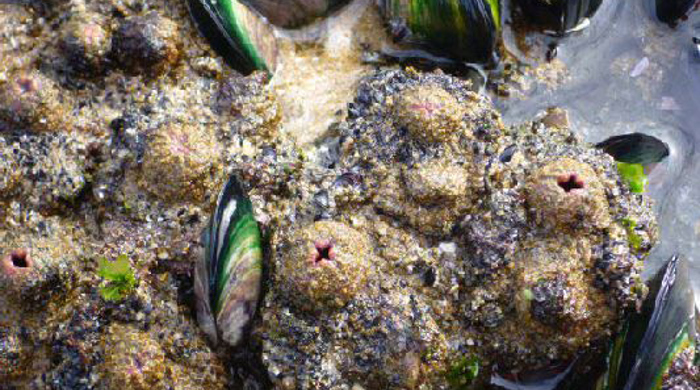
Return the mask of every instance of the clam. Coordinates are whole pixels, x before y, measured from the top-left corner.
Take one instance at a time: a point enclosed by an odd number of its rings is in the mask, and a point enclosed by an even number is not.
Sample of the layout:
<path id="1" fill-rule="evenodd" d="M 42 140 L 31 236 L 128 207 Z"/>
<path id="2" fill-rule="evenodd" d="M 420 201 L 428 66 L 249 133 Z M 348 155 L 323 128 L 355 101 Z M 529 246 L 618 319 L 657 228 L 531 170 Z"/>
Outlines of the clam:
<path id="1" fill-rule="evenodd" d="M 261 234 L 253 213 L 252 204 L 235 174 L 228 181 L 218 199 L 216 209 L 208 227 L 203 234 L 203 240 L 205 247 L 205 255 L 195 268 L 195 290 L 197 305 L 197 315 L 199 324 L 215 345 L 221 341 L 233 347 L 240 342 L 247 326 L 255 313 L 261 288 L 262 270 L 262 247 Z"/>
<path id="2" fill-rule="evenodd" d="M 630 164 L 636 164 L 647 165 L 657 163 L 669 156 L 670 152 L 669 146 L 664 142 L 655 137 L 640 133 L 633 133 L 629 134 L 621 135 L 611 137 L 595 145 L 612 156 L 617 161 Z"/>
<path id="3" fill-rule="evenodd" d="M 294 28 L 299 27 L 327 14 L 341 7 L 349 1 L 347 0 L 249 0 L 245 0 L 245 3 L 259 12 L 269 20 L 274 25 L 286 28 Z"/>
<path id="4" fill-rule="evenodd" d="M 244 74 L 249 74 L 256 70 L 266 71 L 270 73 L 274 72 L 277 59 L 277 43 L 273 28 L 262 15 L 236 0 L 187 0 L 188 5 L 191 15 L 200 31 L 207 39 L 215 51 L 224 58 L 231 67 Z"/>
<path id="5" fill-rule="evenodd" d="M 689 13 L 695 7 L 697 0 L 653 0 L 652 9 L 654 9 L 657 18 L 661 21 L 670 25 L 674 26 Z"/>
<path id="6" fill-rule="evenodd" d="M 498 0 L 378 0 L 380 8 L 390 28 L 392 36 L 399 42 L 422 47 L 428 52 L 461 61 L 481 63 L 486 63 L 493 59 L 500 25 L 500 6 Z"/>
<path id="7" fill-rule="evenodd" d="M 534 23 L 544 28 L 552 30 L 557 33 L 564 33 L 575 29 L 583 22 L 597 11 L 603 0 L 517 0 L 523 11 L 530 19 Z"/>
<path id="8" fill-rule="evenodd" d="M 675 254 L 650 283 L 650 293 L 646 300 L 640 313 L 634 314 L 628 321 L 623 331 L 614 342 L 608 361 L 608 370 L 599 382 L 597 389 L 620 390 L 644 390 L 661 389 L 664 377 L 668 372 L 671 364 L 678 354 L 694 346 L 696 339 L 696 312 L 694 296 L 688 275 L 688 267 L 685 259 Z"/>

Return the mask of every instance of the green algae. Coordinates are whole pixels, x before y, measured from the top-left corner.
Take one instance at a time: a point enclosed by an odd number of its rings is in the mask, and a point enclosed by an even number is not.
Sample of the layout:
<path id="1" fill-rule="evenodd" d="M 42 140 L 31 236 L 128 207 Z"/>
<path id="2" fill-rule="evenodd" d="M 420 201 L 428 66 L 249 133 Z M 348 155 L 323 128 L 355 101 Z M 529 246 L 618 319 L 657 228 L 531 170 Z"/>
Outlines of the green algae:
<path id="1" fill-rule="evenodd" d="M 469 357 L 464 357 L 451 367 L 447 374 L 447 380 L 450 385 L 451 389 L 469 389 L 478 376 L 480 369 L 480 363 L 478 358 L 473 356 L 467 356 Z"/>
<path id="2" fill-rule="evenodd" d="M 636 250 L 640 250 L 642 243 L 642 238 L 634 231 L 637 225 L 636 221 L 626 218 L 622 220 L 622 223 L 625 228 L 627 232 L 629 242 L 632 248 Z"/>
<path id="3" fill-rule="evenodd" d="M 621 162 L 617 162 L 617 168 L 619 173 L 622 177 L 625 182 L 629 185 L 631 191 L 635 193 L 643 193 L 648 182 L 646 175 L 644 172 L 644 167 L 640 164 L 633 164 Z"/>
<path id="4" fill-rule="evenodd" d="M 99 260 L 99 264 L 98 275 L 106 281 L 100 288 L 100 293 L 103 298 L 108 301 L 121 301 L 132 292 L 136 284 L 136 280 L 127 255 L 121 254 L 114 262 L 103 258 Z"/>

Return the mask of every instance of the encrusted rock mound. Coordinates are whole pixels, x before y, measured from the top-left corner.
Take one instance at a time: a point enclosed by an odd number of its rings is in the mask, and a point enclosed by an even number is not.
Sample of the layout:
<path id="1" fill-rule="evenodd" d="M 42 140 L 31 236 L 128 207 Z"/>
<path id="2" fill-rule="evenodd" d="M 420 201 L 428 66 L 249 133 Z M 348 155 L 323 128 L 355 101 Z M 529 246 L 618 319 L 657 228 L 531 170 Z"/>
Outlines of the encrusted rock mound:
<path id="1" fill-rule="evenodd" d="M 305 185 L 308 196 L 297 201 L 295 218 L 287 219 L 272 238 L 271 275 L 258 332 L 263 341 L 263 359 L 275 384 L 285 389 L 378 388 L 448 388 L 464 381 L 470 363 L 482 368 L 478 381 L 487 381 L 491 373 L 503 375 L 564 365 L 616 332 L 623 316 L 646 296 L 640 273 L 643 260 L 657 238 L 657 227 L 646 198 L 630 192 L 618 174 L 613 158 L 577 139 L 556 110 L 537 121 L 512 128 L 505 127 L 488 99 L 471 91 L 469 84 L 449 76 L 385 70 L 364 81 L 341 129 L 340 158 L 332 172 Z"/>

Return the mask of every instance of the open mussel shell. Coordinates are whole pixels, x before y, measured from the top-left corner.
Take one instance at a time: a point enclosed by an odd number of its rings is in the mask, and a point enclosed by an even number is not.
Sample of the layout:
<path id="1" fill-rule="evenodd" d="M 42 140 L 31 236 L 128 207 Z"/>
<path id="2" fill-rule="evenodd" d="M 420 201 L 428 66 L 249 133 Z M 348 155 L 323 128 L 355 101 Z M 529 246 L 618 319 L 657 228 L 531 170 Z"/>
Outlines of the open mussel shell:
<path id="1" fill-rule="evenodd" d="M 235 174 L 229 180 L 219 197 L 215 212 L 208 227 L 203 234 L 203 240 L 205 247 L 205 255 L 198 263 L 195 269 L 195 289 L 198 323 L 215 345 L 221 341 L 231 346 L 235 346 L 240 342 L 247 327 L 255 313 L 261 288 L 262 270 L 262 243 L 260 230 L 253 214 L 252 205 Z"/>
<path id="2" fill-rule="evenodd" d="M 574 29 L 587 18 L 592 17 L 604 0 L 516 0 L 519 4 L 522 10 L 530 19 L 534 24 L 558 33 L 565 33 Z"/>
<path id="3" fill-rule="evenodd" d="M 617 161 L 632 164 L 648 165 L 660 162 L 670 155 L 670 148 L 666 143 L 652 136 L 640 133 L 633 133 L 629 134 L 621 135 L 611 137 L 595 145 L 612 156 Z"/>
<path id="4" fill-rule="evenodd" d="M 264 16 L 273 24 L 285 28 L 296 28 L 305 25 L 338 9 L 348 2 L 348 0 L 244 0 L 244 2 Z"/>
<path id="5" fill-rule="evenodd" d="M 246 75 L 256 70 L 261 70 L 273 73 L 276 65 L 278 51 L 276 38 L 272 27 L 263 16 L 236 0 L 187 0 L 190 13 L 200 31 L 207 39 L 216 52 L 224 58 L 231 67 Z"/>
<path id="6" fill-rule="evenodd" d="M 378 0 L 380 8 L 388 24 L 394 39 L 403 43 L 419 46 L 432 53 L 460 61 L 479 63 L 489 63 L 494 57 L 500 24 L 500 6 L 498 0 Z"/>
<path id="7" fill-rule="evenodd" d="M 694 295 L 688 276 L 688 267 L 685 259 L 677 255 L 672 257 L 666 265 L 650 283 L 650 291 L 640 313 L 633 314 L 613 344 L 608 361 L 608 369 L 595 388 L 601 390 L 653 390 L 662 388 L 662 382 L 674 358 L 685 349 L 693 347 L 696 339 L 696 312 Z"/>
<path id="8" fill-rule="evenodd" d="M 656 17 L 661 21 L 672 26 L 674 26 L 682 19 L 687 16 L 696 5 L 697 0 L 648 0 L 651 9 L 655 11 Z"/>

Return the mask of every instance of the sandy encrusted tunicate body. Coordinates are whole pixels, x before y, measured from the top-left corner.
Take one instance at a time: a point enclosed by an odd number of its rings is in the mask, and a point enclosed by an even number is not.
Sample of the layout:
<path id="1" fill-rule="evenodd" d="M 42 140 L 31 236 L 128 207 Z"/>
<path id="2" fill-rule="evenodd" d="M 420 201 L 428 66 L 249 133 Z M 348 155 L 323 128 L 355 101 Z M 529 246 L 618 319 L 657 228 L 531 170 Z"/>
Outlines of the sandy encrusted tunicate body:
<path id="1" fill-rule="evenodd" d="M 174 123 L 164 125 L 156 131 L 144 155 L 143 172 L 139 184 L 155 195 L 165 200 L 176 201 L 189 200 L 202 201 L 206 194 L 214 194 L 222 180 L 222 151 L 215 135 L 204 126 L 186 125 Z"/>
<path id="2" fill-rule="evenodd" d="M 400 124 L 406 127 L 413 138 L 429 143 L 436 143 L 443 142 L 462 132 L 460 128 L 466 124 L 462 120 L 466 107 L 458 102 L 456 98 L 443 89 L 436 86 L 419 86 L 402 92 L 396 99 L 395 108 L 395 114 Z"/>
<path id="3" fill-rule="evenodd" d="M 613 307 L 608 306 L 605 292 L 592 286 L 593 276 L 587 271 L 594 267 L 590 243 L 586 237 L 561 236 L 544 239 L 537 239 L 523 243 L 514 261 L 515 269 L 509 280 L 514 283 L 515 292 L 513 296 L 516 302 L 516 313 L 512 323 L 505 323 L 500 330 L 505 338 L 522 340 L 518 344 L 544 356 L 549 353 L 571 356 L 586 348 L 590 341 L 607 334 L 611 334 L 610 324 L 614 322 L 616 314 Z"/>
<path id="4" fill-rule="evenodd" d="M 162 74 L 179 59 L 181 42 L 178 38 L 178 26 L 171 20 L 155 12 L 150 12 L 144 15 L 133 16 L 124 20 L 114 33 L 112 44 L 113 54 L 120 66 L 128 72 L 137 73 L 141 72 L 154 75 Z"/>
<path id="5" fill-rule="evenodd" d="M 430 161 L 418 163 L 410 167 L 402 167 L 398 166 L 389 168 L 386 175 L 375 189 L 374 202 L 387 213 L 403 217 L 410 224 L 418 228 L 438 234 L 450 231 L 460 214 L 465 213 L 469 208 L 471 200 L 475 193 L 474 187 L 478 186 L 479 173 L 475 174 L 473 166 L 456 163 L 452 159 L 444 158 L 440 158 Z"/>
<path id="6" fill-rule="evenodd" d="M 67 223 L 60 226 L 55 219 L 37 222 L 25 222 L 32 227 L 12 229 L 13 231 L 0 231 L 0 322 L 0 359 L 3 363 L 0 369 L 0 381 L 6 382 L 27 377 L 33 374 L 33 359 L 40 360 L 45 352 L 41 348 L 45 336 L 42 330 L 47 324 L 47 319 L 51 318 L 53 308 L 60 307 L 71 294 L 77 279 L 77 269 L 85 259 L 80 233 Z"/>
<path id="7" fill-rule="evenodd" d="M 39 71 L 33 70 L 29 71 L 17 71 L 10 74 L 6 80 L 0 82 L 0 120 L 8 122 L 15 126 L 25 127 L 37 131 L 61 131 L 65 124 L 64 113 L 66 106 L 63 100 L 69 100 L 69 97 L 62 93 L 54 80 Z"/>
<path id="8" fill-rule="evenodd" d="M 287 287 L 291 298 L 300 306 L 309 308 L 328 306 L 332 308 L 344 305 L 366 286 L 368 275 L 376 271 L 375 258 L 371 244 L 366 235 L 341 222 L 327 221 L 318 221 L 309 226 L 282 236 L 274 255 L 278 262 L 279 283 Z"/>
<path id="9" fill-rule="evenodd" d="M 568 362 L 615 333 L 624 315 L 644 298 L 645 289 L 640 276 L 642 261 L 659 235 L 648 201 L 630 192 L 618 175 L 612 158 L 578 140 L 563 121 L 544 119 L 507 129 L 486 99 L 469 91 L 466 84 L 449 76 L 386 70 L 364 80 L 342 128 L 341 156 L 334 170 L 303 183 L 295 211 L 276 232 L 273 273 L 262 311 L 263 360 L 275 385 L 282 388 L 325 389 L 344 387 L 449 389 L 463 384 L 471 363 L 477 361 L 481 372 L 474 385 L 486 385 L 491 375 L 550 368 L 551 362 Z M 300 291 L 310 291 L 310 272 L 300 266 L 326 246 L 315 225 L 334 226 L 343 221 L 368 239 L 343 242 L 344 251 L 363 254 L 368 244 L 377 270 L 353 295 L 342 294 L 333 311 L 324 311 L 325 300 L 305 300 L 306 306 L 295 303 Z M 341 293 L 345 282 L 335 284 Z M 307 244 L 278 245 L 303 241 Z"/>
<path id="10" fill-rule="evenodd" d="M 71 226 L 60 227 L 43 223 L 40 228 L 45 231 L 34 232 L 20 229 L 15 232 L 6 232 L 0 233 L 1 240 L 0 249 L 1 256 L 0 263 L 0 284 L 6 293 L 5 298 L 17 304 L 22 311 L 30 311 L 38 308 L 45 304 L 47 300 L 55 296 L 63 296 L 69 291 L 73 282 L 76 266 L 81 259 L 81 249 L 75 237 L 81 235 Z"/>
<path id="11" fill-rule="evenodd" d="M 67 135 L 60 133 L 49 133 L 22 135 L 16 133 L 0 136 L 0 151 L 7 168 L 13 172 L 7 172 L 5 189 L 0 197 L 21 199 L 26 203 L 37 207 L 45 211 L 53 211 L 72 204 L 80 195 L 88 183 L 89 179 L 87 172 L 89 167 L 86 144 L 90 139 L 77 135 Z"/>
<path id="12" fill-rule="evenodd" d="M 166 374 L 165 353 L 155 340 L 151 339 L 147 333 L 139 331 L 128 326 L 118 325 L 113 325 L 107 332 L 103 340 L 106 353 L 102 369 L 110 388 L 125 388 L 137 390 L 164 388 L 162 385 L 165 381 Z"/>
<path id="13" fill-rule="evenodd" d="M 151 333 L 126 324 L 112 324 L 106 331 L 101 341 L 102 347 L 105 352 L 104 361 L 98 368 L 100 377 L 108 388 L 113 389 L 121 388 L 137 390 L 170 389 L 185 390 L 201 388 L 214 389 L 223 389 L 223 383 L 212 378 L 208 369 L 204 371 L 198 371 L 173 360 L 180 358 L 171 356 L 165 345 L 173 340 L 159 340 Z"/>
<path id="14" fill-rule="evenodd" d="M 76 75 L 80 76 L 100 73 L 105 65 L 106 58 L 111 48 L 111 31 L 109 26 L 105 26 L 99 14 L 85 12 L 75 16 L 63 27 L 59 45 L 64 54 L 67 67 L 74 71 Z"/>
<path id="15" fill-rule="evenodd" d="M 386 100 L 381 123 L 366 127 L 361 134 L 351 132 L 346 144 L 353 149 L 343 156 L 345 166 L 367 174 L 364 179 L 373 202 L 385 213 L 399 217 L 417 229 L 437 235 L 449 234 L 461 215 L 466 214 L 481 189 L 484 166 L 476 152 L 478 147 L 474 134 L 489 129 L 497 130 L 502 126 L 498 115 L 484 98 L 470 91 L 466 85 L 451 85 L 443 79 L 430 75 L 421 83 L 408 82 L 404 85 L 399 84 L 386 95 L 379 98 Z"/>
<path id="16" fill-rule="evenodd" d="M 587 164 L 578 162 L 571 158 L 564 158 L 547 163 L 536 171 L 529 179 L 526 190 L 529 206 L 535 215 L 535 219 L 539 223 L 568 228 L 574 226 L 585 228 L 589 227 L 606 228 L 610 223 L 610 218 L 607 201 L 603 187 L 599 180 L 595 171 Z"/>
<path id="17" fill-rule="evenodd" d="M 469 170 L 463 167 L 444 160 L 438 160 L 424 163 L 403 170 L 403 185 L 408 193 L 415 201 L 427 203 L 443 202 L 452 203 L 457 202 L 462 198 L 467 198 L 469 194 L 470 178 L 470 174 Z"/>
<path id="18" fill-rule="evenodd" d="M 198 371 L 174 361 L 176 357 L 170 356 L 164 344 L 171 340 L 159 340 L 151 333 L 126 324 L 112 324 L 106 331 L 101 341 L 102 347 L 105 352 L 104 361 L 98 368 L 102 379 L 109 389 L 123 388 L 137 390 L 170 389 L 185 390 L 201 388 L 214 389 L 223 389 L 223 383 L 212 379 L 208 371 Z"/>

